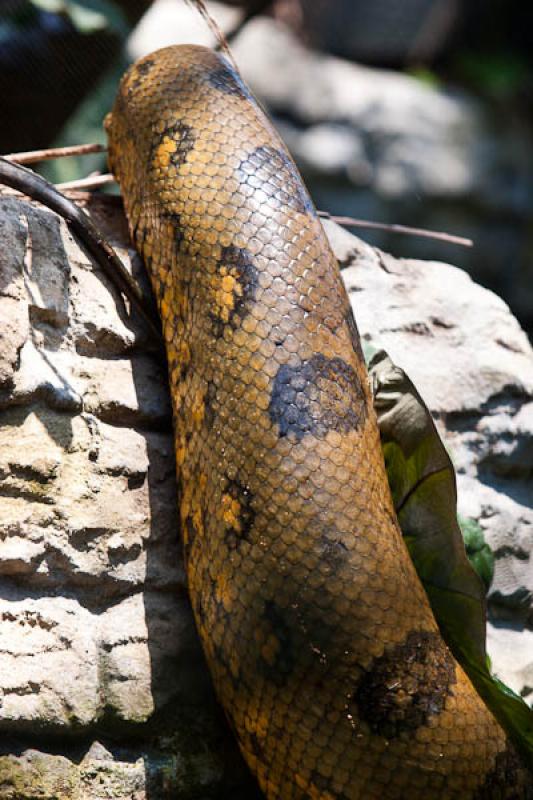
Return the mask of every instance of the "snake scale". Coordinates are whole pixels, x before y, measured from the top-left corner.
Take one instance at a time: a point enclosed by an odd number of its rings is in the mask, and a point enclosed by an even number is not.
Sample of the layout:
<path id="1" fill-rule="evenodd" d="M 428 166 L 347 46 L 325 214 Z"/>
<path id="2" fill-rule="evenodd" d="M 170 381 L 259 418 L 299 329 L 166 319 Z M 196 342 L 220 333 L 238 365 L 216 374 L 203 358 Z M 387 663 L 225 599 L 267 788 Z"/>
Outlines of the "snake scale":
<path id="1" fill-rule="evenodd" d="M 222 57 L 199 46 L 174 46 L 140 59 L 123 77 L 112 112 L 106 119 L 111 167 L 121 186 L 131 234 L 151 276 L 166 341 L 173 406 L 181 524 L 190 595 L 196 623 L 216 690 L 248 764 L 268 800 L 387 800 L 395 798 L 530 798 L 531 779 L 506 736 L 444 644 L 401 537 L 391 500 L 359 337 L 335 257 L 292 159 L 245 84 Z"/>

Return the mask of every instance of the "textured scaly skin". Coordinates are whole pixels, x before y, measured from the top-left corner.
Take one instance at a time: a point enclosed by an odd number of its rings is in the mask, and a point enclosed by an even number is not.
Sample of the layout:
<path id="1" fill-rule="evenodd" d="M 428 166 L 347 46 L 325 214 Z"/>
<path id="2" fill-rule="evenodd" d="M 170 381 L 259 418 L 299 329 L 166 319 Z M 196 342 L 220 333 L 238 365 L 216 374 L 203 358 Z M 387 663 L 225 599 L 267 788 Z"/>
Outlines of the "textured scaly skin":
<path id="1" fill-rule="evenodd" d="M 218 695 L 236 732 L 242 752 L 268 799 L 375 800 L 398 798 L 526 798 L 530 781 L 506 736 L 444 644 L 401 538 L 392 505 L 357 331 L 335 259 L 306 190 L 287 151 L 244 84 L 220 57 L 202 47 L 180 46 L 161 50 L 135 64 L 122 80 L 112 113 L 107 119 L 111 167 L 120 182 L 132 237 L 150 272 L 161 315 L 168 353 L 185 558 L 195 619 Z"/>

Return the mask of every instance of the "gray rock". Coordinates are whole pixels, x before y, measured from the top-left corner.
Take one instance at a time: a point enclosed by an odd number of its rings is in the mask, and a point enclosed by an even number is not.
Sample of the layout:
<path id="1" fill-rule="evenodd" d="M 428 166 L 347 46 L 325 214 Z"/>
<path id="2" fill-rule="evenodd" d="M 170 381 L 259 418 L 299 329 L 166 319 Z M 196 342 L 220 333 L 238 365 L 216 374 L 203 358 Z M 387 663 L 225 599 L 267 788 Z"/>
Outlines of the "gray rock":
<path id="1" fill-rule="evenodd" d="M 70 730 L 89 725 L 98 715 L 100 707 L 97 640 L 93 633 L 93 627 L 90 613 L 73 600 L 62 597 L 33 599 L 10 593 L 9 597 L 0 599 L 0 625 L 2 633 L 2 650 L 0 654 L 0 673 L 3 677 L 0 692 L 0 722 L 3 735 L 36 731 Z"/>
<path id="2" fill-rule="evenodd" d="M 3 245 L 0 251 L 0 298 L 1 302 L 0 333 L 0 407 L 4 388 L 11 388 L 15 371 L 21 350 L 27 339 L 29 330 L 27 316 L 19 314 L 19 302 L 24 292 L 23 271 L 23 262 L 25 251 L 26 233 L 19 219 L 12 215 L 8 217 L 0 217 L 0 235 Z"/>
<path id="3" fill-rule="evenodd" d="M 28 329 L 27 320 L 19 316 L 19 302 L 12 297 L 2 296 L 2 314 L 0 332 L 0 393 L 5 385 L 9 386 L 12 382 L 17 362 L 28 335 Z"/>

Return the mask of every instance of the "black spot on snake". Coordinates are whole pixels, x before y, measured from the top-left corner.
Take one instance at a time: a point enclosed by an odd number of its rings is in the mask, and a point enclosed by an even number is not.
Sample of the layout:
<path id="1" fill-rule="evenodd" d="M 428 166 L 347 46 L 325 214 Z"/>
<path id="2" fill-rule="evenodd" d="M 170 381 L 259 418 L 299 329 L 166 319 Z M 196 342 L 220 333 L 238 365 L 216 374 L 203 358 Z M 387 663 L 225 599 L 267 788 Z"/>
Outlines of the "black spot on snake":
<path id="1" fill-rule="evenodd" d="M 213 296 L 213 305 L 209 315 L 213 323 L 213 333 L 218 339 L 222 336 L 227 325 L 234 329 L 238 327 L 248 312 L 249 305 L 254 302 L 258 283 L 258 272 L 251 255 L 248 250 L 232 246 L 227 246 L 222 248 L 221 256 L 217 266 Z"/>
<path id="2" fill-rule="evenodd" d="M 181 120 L 170 122 L 161 133 L 153 140 L 151 151 L 151 160 L 156 162 L 160 161 L 159 148 L 164 144 L 171 141 L 176 145 L 174 150 L 169 149 L 164 151 L 168 153 L 169 165 L 164 165 L 167 170 L 170 165 L 178 169 L 186 160 L 188 154 L 194 146 L 196 136 L 191 126 Z"/>
<path id="3" fill-rule="evenodd" d="M 143 61 L 135 65 L 132 71 L 131 80 L 128 90 L 128 94 L 131 94 L 139 89 L 143 81 L 143 78 L 149 74 L 155 64 L 154 59 L 148 58 Z"/>
<path id="4" fill-rule="evenodd" d="M 149 73 L 154 66 L 155 62 L 153 58 L 146 58 L 141 62 L 137 64 L 136 68 L 136 72 L 144 76 Z"/>
<path id="5" fill-rule="evenodd" d="M 239 170 L 240 178 L 254 188 L 262 190 L 276 207 L 282 208 L 287 207 L 302 214 L 316 216 L 315 209 L 308 193 L 300 179 L 294 164 L 288 155 L 283 151 L 264 144 L 252 151 L 245 160 L 241 162 Z"/>
<path id="6" fill-rule="evenodd" d="M 336 573 L 338 568 L 346 561 L 348 548 L 342 540 L 340 532 L 333 526 L 329 526 L 322 534 L 320 541 L 321 545 L 321 560 L 331 568 L 332 574 Z"/>
<path id="7" fill-rule="evenodd" d="M 355 713 L 369 724 L 372 731 L 388 739 L 393 738 L 406 731 L 413 731 L 425 724 L 432 717 L 441 713 L 452 686 L 456 681 L 454 660 L 438 633 L 412 631 L 403 643 L 392 648 L 376 659 L 357 685 L 352 701 L 355 705 Z"/>
<path id="8" fill-rule="evenodd" d="M 174 242 L 175 251 L 179 251 L 184 240 L 184 229 L 181 222 L 180 214 L 171 210 L 164 209 L 161 214 L 162 219 L 171 224 Z"/>
<path id="9" fill-rule="evenodd" d="M 207 71 L 206 78 L 209 85 L 216 90 L 229 95 L 235 95 L 241 98 L 255 102 L 253 96 L 241 78 L 235 71 L 228 67 L 221 65 Z"/>
<path id="10" fill-rule="evenodd" d="M 223 496 L 223 501 L 226 523 L 226 541 L 230 549 L 236 549 L 243 540 L 249 541 L 249 535 L 255 519 L 255 512 L 252 507 L 253 495 L 248 485 L 241 483 L 237 480 L 228 480 Z"/>
<path id="11" fill-rule="evenodd" d="M 329 430 L 345 433 L 357 429 L 366 417 L 366 398 L 358 376 L 352 367 L 339 357 L 329 359 L 321 354 L 316 354 L 310 359 L 295 366 L 281 365 L 274 379 L 269 408 L 271 422 L 279 424 L 279 436 L 293 436 L 298 442 L 308 433 L 320 438 L 324 437 Z"/>
<path id="12" fill-rule="evenodd" d="M 482 786 L 478 788 L 473 796 L 473 800 L 533 800 L 533 784 L 524 772 L 522 761 L 513 746 L 509 745 L 507 749 L 499 753 L 496 757 L 493 769 L 487 774 Z"/>
<path id="13" fill-rule="evenodd" d="M 297 655 L 287 610 L 278 605 L 275 601 L 265 601 L 261 630 L 264 635 L 263 644 L 259 652 L 258 668 L 266 679 L 278 687 L 284 686 L 294 669 Z"/>

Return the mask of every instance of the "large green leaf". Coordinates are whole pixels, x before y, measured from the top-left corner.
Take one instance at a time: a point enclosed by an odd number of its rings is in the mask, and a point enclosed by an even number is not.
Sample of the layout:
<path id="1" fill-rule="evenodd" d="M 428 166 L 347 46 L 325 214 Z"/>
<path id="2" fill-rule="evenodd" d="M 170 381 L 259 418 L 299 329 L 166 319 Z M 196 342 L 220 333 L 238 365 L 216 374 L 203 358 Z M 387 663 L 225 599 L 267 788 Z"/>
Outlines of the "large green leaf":
<path id="1" fill-rule="evenodd" d="M 533 770 L 533 712 L 522 699 L 491 674 L 486 651 L 486 617 L 485 584 L 469 561 L 457 515 L 457 496 L 455 472 L 450 458 L 441 440 L 430 413 L 416 389 L 405 373 L 395 365 L 384 351 L 379 351 L 370 358 L 369 369 L 373 384 L 374 401 L 390 487 L 397 515 L 408 550 L 427 594 L 443 637 L 485 701 L 521 750 L 529 766 Z M 491 552 L 485 545 L 480 527 L 463 523 L 467 534 L 473 559 L 487 582 L 492 578 Z"/>

